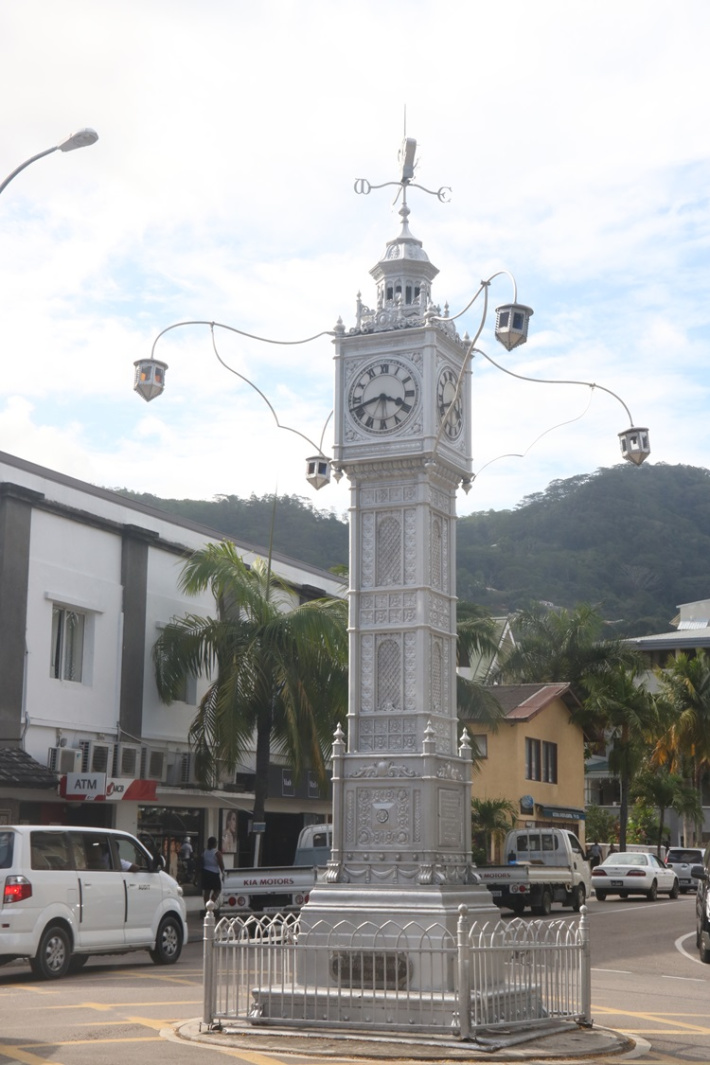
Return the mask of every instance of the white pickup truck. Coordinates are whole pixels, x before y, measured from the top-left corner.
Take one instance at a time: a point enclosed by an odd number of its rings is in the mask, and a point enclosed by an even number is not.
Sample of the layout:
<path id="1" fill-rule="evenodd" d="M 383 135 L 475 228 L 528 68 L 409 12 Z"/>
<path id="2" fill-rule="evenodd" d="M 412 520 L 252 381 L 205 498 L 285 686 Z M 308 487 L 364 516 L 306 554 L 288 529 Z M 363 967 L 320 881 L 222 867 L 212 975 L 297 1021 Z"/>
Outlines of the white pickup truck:
<path id="1" fill-rule="evenodd" d="M 482 882 L 490 890 L 494 902 L 501 908 L 508 908 L 520 916 L 528 906 L 536 915 L 549 915 L 553 902 L 560 902 L 578 912 L 590 892 L 591 880 L 590 868 L 582 845 L 573 833 L 565 829 L 543 828 L 511 830 L 506 837 L 504 852 L 509 859 L 506 865 L 477 867 L 476 871 Z"/>
<path id="2" fill-rule="evenodd" d="M 293 866 L 226 869 L 224 876 L 222 894 L 219 908 L 222 915 L 233 915 L 237 913 L 291 911 L 299 909 L 308 899 L 310 891 L 316 883 L 318 867 L 325 866 L 330 856 L 332 841 L 332 827 L 329 823 L 305 826 L 299 834 Z"/>

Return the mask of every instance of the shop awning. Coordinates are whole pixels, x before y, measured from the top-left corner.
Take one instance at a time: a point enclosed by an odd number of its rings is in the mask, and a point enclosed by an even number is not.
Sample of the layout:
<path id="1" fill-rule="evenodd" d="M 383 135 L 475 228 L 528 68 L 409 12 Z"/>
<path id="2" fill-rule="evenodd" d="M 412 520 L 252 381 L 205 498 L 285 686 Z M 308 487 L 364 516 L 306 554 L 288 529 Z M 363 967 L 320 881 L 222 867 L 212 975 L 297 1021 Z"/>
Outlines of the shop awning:
<path id="1" fill-rule="evenodd" d="M 565 820 L 586 820 L 586 815 L 585 810 L 577 808 L 542 805 L 538 807 L 542 816 L 552 819 Z"/>

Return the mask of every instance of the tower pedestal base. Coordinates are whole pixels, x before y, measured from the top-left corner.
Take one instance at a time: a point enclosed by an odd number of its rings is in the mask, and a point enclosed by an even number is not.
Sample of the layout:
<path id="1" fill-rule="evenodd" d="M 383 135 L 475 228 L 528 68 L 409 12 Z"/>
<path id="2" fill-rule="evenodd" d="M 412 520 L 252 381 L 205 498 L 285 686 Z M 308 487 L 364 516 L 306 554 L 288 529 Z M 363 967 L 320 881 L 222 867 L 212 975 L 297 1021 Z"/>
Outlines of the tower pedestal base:
<path id="1" fill-rule="evenodd" d="M 309 901 L 301 910 L 297 957 L 297 979 L 303 986 L 318 988 L 356 986 L 371 990 L 405 986 L 409 991 L 451 991 L 456 985 L 457 928 L 460 906 L 467 906 L 469 917 L 478 922 L 496 924 L 499 919 L 499 911 L 484 885 L 353 886 L 348 884 L 317 885 L 311 893 Z"/>

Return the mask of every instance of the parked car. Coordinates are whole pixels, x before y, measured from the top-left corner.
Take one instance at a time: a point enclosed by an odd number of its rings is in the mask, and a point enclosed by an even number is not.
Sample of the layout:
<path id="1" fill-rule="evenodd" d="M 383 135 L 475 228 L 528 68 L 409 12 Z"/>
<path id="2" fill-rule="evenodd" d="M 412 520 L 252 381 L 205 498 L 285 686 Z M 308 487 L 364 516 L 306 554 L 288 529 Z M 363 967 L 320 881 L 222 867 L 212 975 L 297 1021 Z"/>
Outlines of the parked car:
<path id="1" fill-rule="evenodd" d="M 617 895 L 621 898 L 626 898 L 631 895 L 645 895 L 649 901 L 654 901 L 659 893 L 667 893 L 670 898 L 677 898 L 680 892 L 678 876 L 674 870 L 664 865 L 654 853 L 648 852 L 620 852 L 609 855 L 602 864 L 592 870 L 592 886 L 599 901 L 604 901 L 608 895 Z"/>
<path id="2" fill-rule="evenodd" d="M 701 962 L 710 965 L 710 880 L 708 871 L 710 867 L 710 848 L 704 855 L 702 865 L 695 865 L 691 867 L 691 876 L 697 881 L 696 904 L 696 944 Z"/>
<path id="3" fill-rule="evenodd" d="M 148 950 L 154 963 L 165 965 L 176 962 L 187 939 L 186 910 L 181 888 L 163 869 L 163 858 L 154 858 L 137 839 L 124 832 L 100 828 L 19 825 L 0 827 L 0 964 L 19 958 L 27 958 L 35 976 L 50 980 L 80 968 L 90 955 L 123 953 L 141 949 Z"/>
<path id="4" fill-rule="evenodd" d="M 666 865 L 674 869 L 678 877 L 681 895 L 692 889 L 697 890 L 698 880 L 692 876 L 692 866 L 703 864 L 703 848 L 678 848 L 669 848 L 666 860 Z"/>

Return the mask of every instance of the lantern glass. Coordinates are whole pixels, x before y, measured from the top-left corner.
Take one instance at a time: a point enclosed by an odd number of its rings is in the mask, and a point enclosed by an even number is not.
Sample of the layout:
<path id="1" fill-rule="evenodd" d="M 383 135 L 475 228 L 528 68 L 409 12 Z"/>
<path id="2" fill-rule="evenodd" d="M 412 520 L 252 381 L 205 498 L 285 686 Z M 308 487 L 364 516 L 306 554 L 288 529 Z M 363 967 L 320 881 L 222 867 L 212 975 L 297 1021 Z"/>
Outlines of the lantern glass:
<path id="1" fill-rule="evenodd" d="M 496 337 L 509 351 L 527 341 L 529 320 L 533 313 L 532 308 L 515 303 L 501 306 L 496 309 L 496 324 L 495 333 Z"/>
<path id="2" fill-rule="evenodd" d="M 622 457 L 635 465 L 640 466 L 651 453 L 649 433 L 647 428 L 642 428 L 632 427 L 619 434 Z"/>
<path id="3" fill-rule="evenodd" d="M 148 402 L 162 394 L 165 386 L 165 375 L 168 367 L 166 363 L 153 359 L 144 359 L 135 361 L 134 389 Z"/>
<path id="4" fill-rule="evenodd" d="M 321 455 L 311 457 L 306 460 L 306 480 L 317 490 L 323 487 L 330 482 L 331 476 L 331 467 L 330 460 Z"/>

